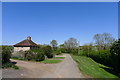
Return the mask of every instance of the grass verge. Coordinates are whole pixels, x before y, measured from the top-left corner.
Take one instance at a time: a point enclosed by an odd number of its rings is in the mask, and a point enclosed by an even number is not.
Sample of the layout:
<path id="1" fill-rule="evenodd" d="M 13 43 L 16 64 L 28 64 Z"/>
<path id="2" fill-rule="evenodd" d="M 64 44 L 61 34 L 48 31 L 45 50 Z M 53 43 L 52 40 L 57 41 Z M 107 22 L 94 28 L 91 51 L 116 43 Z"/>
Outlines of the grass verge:
<path id="1" fill-rule="evenodd" d="M 87 75 L 88 75 L 94 78 L 118 78 L 118 77 L 104 70 L 103 68 L 110 68 L 108 67 L 103 65 L 96 62 L 90 58 L 83 56 L 79 56 L 71 55 L 74 60 L 78 63 L 78 68 L 79 66 L 80 71 Z"/>
<path id="2" fill-rule="evenodd" d="M 65 59 L 65 57 L 55 57 L 52 59 Z"/>
<path id="3" fill-rule="evenodd" d="M 53 63 L 57 63 L 61 62 L 61 60 L 57 60 L 51 59 L 47 59 L 43 61 L 40 62 L 45 63 L 49 63 L 49 64 Z"/>

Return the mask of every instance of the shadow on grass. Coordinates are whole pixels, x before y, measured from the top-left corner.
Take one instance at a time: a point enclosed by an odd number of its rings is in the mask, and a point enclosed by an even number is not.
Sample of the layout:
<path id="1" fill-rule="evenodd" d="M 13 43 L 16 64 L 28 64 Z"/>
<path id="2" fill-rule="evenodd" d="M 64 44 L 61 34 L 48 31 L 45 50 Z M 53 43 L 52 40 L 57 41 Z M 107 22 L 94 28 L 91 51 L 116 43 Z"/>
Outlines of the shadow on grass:
<path id="1" fill-rule="evenodd" d="M 120 78 L 120 73 L 117 72 L 113 69 L 109 68 L 101 67 L 102 68 L 108 72 L 117 76 Z"/>

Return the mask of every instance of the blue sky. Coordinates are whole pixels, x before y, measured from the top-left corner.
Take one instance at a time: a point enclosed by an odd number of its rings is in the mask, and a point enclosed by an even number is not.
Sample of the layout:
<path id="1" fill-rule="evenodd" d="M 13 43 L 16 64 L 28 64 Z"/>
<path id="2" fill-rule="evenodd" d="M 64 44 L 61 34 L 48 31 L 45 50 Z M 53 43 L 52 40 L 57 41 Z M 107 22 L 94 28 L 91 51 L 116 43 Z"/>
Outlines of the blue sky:
<path id="1" fill-rule="evenodd" d="M 98 33 L 102 33 L 107 32 L 113 35 L 114 39 L 118 37 L 118 7 L 116 2 L 102 2 L 104 3 L 96 2 L 81 2 L 77 3 L 73 2 L 66 2 L 62 3 L 56 2 L 51 2 L 47 3 L 41 2 L 36 3 L 32 2 L 21 2 L 7 3 L 7 2 L 2 4 L 3 12 L 2 10 L 3 15 L 2 17 L 3 25 L 2 30 L 3 42 L 1 42 L 5 45 L 12 45 L 17 43 L 25 39 L 26 39 L 27 36 L 31 36 L 33 41 L 39 44 L 49 44 L 51 40 L 56 39 L 60 45 L 61 44 L 65 42 L 64 41 L 71 37 L 73 37 L 80 41 L 81 45 L 85 44 L 83 43 L 88 43 L 92 41 L 93 41 L 93 36 Z"/>

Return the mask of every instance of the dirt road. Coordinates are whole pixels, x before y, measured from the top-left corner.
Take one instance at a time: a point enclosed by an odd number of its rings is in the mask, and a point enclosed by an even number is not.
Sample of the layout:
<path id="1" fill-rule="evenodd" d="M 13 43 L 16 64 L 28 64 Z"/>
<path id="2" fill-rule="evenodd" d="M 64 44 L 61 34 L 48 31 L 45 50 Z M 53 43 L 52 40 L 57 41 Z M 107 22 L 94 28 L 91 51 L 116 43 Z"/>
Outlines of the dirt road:
<path id="1" fill-rule="evenodd" d="M 13 60 L 13 61 L 17 62 L 16 66 L 17 64 L 21 69 L 22 71 L 19 73 L 21 77 L 34 78 L 84 78 L 84 77 L 80 72 L 77 66 L 77 65 L 73 60 L 69 54 L 65 54 L 64 56 L 66 57 L 61 63 L 51 64 L 47 64 L 36 62 L 25 61 Z M 15 77 L 16 73 L 15 75 L 15 72 L 10 74 L 6 74 L 9 72 L 7 70 L 5 74 L 5 72 L 3 69 L 3 76 L 5 77 L 9 77 L 8 75 L 12 76 L 10 77 Z M 8 76 L 5 76 L 6 75 Z"/>

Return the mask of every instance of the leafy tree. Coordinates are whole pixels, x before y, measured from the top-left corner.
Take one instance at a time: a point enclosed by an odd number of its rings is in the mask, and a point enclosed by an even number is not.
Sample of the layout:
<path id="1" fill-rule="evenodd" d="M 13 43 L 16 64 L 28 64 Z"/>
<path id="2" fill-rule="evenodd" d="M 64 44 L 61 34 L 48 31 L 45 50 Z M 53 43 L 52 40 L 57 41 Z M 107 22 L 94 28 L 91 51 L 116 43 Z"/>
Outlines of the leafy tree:
<path id="1" fill-rule="evenodd" d="M 2 46 L 2 64 L 9 62 L 11 57 L 11 49 L 7 46 Z"/>
<path id="2" fill-rule="evenodd" d="M 57 49 L 57 46 L 58 44 L 56 40 L 53 40 L 49 43 L 51 44 L 54 51 L 58 50 Z"/>
<path id="3" fill-rule="evenodd" d="M 60 47 L 58 48 L 64 48 L 64 44 L 62 44 L 58 46 Z"/>
<path id="4" fill-rule="evenodd" d="M 114 69 L 118 72 L 120 72 L 120 38 L 118 41 L 114 42 L 110 50 L 110 52 L 112 56 L 112 62 Z"/>

